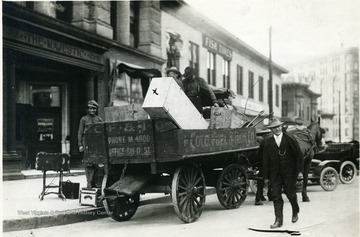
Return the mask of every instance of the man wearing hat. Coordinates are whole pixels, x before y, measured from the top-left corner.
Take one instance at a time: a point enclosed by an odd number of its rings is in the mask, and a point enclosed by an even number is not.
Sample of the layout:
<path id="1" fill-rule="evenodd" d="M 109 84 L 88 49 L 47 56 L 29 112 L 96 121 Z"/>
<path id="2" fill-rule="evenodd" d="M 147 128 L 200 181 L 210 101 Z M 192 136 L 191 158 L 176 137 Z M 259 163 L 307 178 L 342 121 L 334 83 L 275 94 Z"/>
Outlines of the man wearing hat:
<path id="1" fill-rule="evenodd" d="M 186 67 L 184 71 L 183 77 L 185 78 L 182 82 L 184 87 L 184 91 L 185 93 L 191 101 L 201 114 L 203 113 L 203 96 L 205 96 L 210 97 L 214 107 L 219 107 L 216 97 L 214 93 L 203 78 L 196 76 L 194 70 L 190 67 Z"/>
<path id="2" fill-rule="evenodd" d="M 78 141 L 79 151 L 82 152 L 84 151 L 84 143 L 83 139 L 85 133 L 92 124 L 102 122 L 102 121 L 101 117 L 97 116 L 96 114 L 98 107 L 98 103 L 94 100 L 90 100 L 88 103 L 88 114 L 82 117 L 80 120 L 79 128 L 78 133 Z M 85 173 L 87 181 L 87 187 L 90 188 L 95 186 L 94 174 L 96 169 L 95 165 L 91 163 L 87 163 L 85 166 Z"/>
<path id="3" fill-rule="evenodd" d="M 282 189 L 289 200 L 292 207 L 292 224 L 298 221 L 299 206 L 297 201 L 296 188 L 296 183 L 299 172 L 302 172 L 303 166 L 303 157 L 299 146 L 294 136 L 282 131 L 282 123 L 277 118 L 273 118 L 267 127 L 272 131 L 272 136 L 267 137 L 262 141 L 263 153 L 263 176 L 265 184 L 270 184 L 272 188 L 272 196 L 275 213 L 275 223 L 270 226 L 270 228 L 277 228 L 282 226 L 283 222 L 283 208 L 284 202 L 282 198 Z"/>
<path id="4" fill-rule="evenodd" d="M 184 90 L 182 80 L 182 76 L 180 72 L 176 67 L 170 67 L 166 72 L 167 77 L 173 77 L 177 83 L 180 87 L 180 88 Z"/>

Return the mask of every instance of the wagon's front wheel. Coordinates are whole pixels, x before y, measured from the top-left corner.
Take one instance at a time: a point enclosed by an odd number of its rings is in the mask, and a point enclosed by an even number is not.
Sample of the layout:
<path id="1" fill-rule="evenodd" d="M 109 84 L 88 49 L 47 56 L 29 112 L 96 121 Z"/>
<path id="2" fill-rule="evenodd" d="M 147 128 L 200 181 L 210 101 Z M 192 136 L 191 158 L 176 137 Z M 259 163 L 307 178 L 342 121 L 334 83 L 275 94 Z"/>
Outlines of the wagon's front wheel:
<path id="1" fill-rule="evenodd" d="M 231 164 L 224 169 L 220 175 L 217 182 L 217 195 L 218 199 L 222 206 L 228 209 L 232 209 L 237 208 L 244 202 L 247 196 L 248 190 L 248 180 L 246 172 L 243 167 L 237 164 Z"/>
<path id="2" fill-rule="evenodd" d="M 132 218 L 136 212 L 137 209 L 139 205 L 140 195 L 138 194 L 137 194 L 129 196 L 130 195 L 122 195 L 117 197 L 111 198 L 107 198 L 106 201 L 106 205 L 104 205 L 107 212 L 111 218 L 117 221 L 126 221 Z"/>
<path id="3" fill-rule="evenodd" d="M 336 170 L 332 167 L 326 167 L 321 171 L 320 178 L 320 184 L 324 191 L 331 191 L 335 190 L 339 182 L 339 176 Z"/>
<path id="4" fill-rule="evenodd" d="M 205 203 L 206 191 L 205 179 L 201 169 L 195 165 L 191 164 L 187 164 L 178 168 L 174 174 L 172 182 L 172 200 L 175 211 L 178 216 L 182 221 L 186 223 L 190 223 L 195 221 L 201 216 L 203 208 Z"/>

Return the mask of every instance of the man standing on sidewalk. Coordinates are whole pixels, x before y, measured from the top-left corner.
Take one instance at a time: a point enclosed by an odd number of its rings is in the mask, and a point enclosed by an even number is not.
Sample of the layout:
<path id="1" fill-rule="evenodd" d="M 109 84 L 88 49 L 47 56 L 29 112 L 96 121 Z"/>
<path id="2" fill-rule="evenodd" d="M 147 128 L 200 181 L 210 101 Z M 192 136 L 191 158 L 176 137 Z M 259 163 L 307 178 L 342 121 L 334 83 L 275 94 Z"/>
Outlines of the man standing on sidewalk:
<path id="1" fill-rule="evenodd" d="M 298 221 L 299 206 L 297 201 L 296 188 L 297 175 L 302 171 L 303 165 L 303 157 L 299 145 L 293 136 L 282 131 L 282 123 L 278 119 L 274 118 L 267 127 L 273 132 L 273 136 L 266 137 L 263 141 L 263 177 L 267 185 L 270 182 L 272 189 L 272 196 L 276 218 L 275 223 L 270 226 L 270 228 L 277 228 L 282 226 L 283 222 L 283 208 L 284 202 L 282 198 L 282 191 L 283 189 L 292 206 L 292 222 L 294 223 Z"/>
<path id="2" fill-rule="evenodd" d="M 92 124 L 102 122 L 102 118 L 98 116 L 97 117 L 96 112 L 98 108 L 98 103 L 94 100 L 90 100 L 88 103 L 88 115 L 83 116 L 80 121 L 78 133 L 78 142 L 79 150 L 80 152 L 84 152 L 84 142 L 83 138 L 85 133 Z M 91 188 L 95 186 L 95 181 L 94 179 L 95 175 L 96 167 L 94 164 L 90 163 L 86 163 L 85 166 L 85 173 L 87 181 L 87 188 Z"/>

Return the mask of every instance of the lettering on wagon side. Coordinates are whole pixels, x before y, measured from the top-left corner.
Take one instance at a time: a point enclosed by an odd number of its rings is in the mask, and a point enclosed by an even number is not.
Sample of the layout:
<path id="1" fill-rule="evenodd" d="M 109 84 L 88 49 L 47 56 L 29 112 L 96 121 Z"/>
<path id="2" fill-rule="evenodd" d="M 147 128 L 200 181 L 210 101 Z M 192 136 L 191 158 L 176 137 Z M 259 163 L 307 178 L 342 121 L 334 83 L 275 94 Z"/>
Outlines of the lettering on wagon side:
<path id="1" fill-rule="evenodd" d="M 211 152 L 222 151 L 228 150 L 245 148 L 252 147 L 256 146 L 256 140 L 255 131 L 252 129 L 238 129 L 236 130 L 228 130 L 220 132 L 215 130 L 210 133 L 204 133 L 201 131 L 196 130 L 194 131 L 188 131 L 184 134 L 184 138 L 183 142 L 184 150 L 186 154 L 195 154 Z"/>

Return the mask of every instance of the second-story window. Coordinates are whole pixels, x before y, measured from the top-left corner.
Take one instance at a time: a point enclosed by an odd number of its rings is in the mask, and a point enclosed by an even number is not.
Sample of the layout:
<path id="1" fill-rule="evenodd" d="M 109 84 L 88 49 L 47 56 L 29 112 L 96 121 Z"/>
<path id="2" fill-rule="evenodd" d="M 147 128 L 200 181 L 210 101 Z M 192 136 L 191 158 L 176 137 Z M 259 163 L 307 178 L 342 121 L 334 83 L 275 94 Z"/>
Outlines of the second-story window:
<path id="1" fill-rule="evenodd" d="M 259 76 L 259 101 L 263 102 L 264 99 L 263 94 L 264 89 L 263 86 L 264 80 L 262 76 Z"/>
<path id="2" fill-rule="evenodd" d="M 216 54 L 209 52 L 207 54 L 207 72 L 208 78 L 207 76 L 208 82 L 208 84 L 210 84 L 214 86 L 216 86 Z"/>
<path id="3" fill-rule="evenodd" d="M 249 71 L 248 75 L 249 79 L 248 90 L 249 95 L 247 96 L 250 98 L 254 98 L 254 73 L 251 71 Z"/>
<path id="4" fill-rule="evenodd" d="M 279 102 L 280 94 L 279 85 L 276 85 L 276 93 L 275 104 L 278 108 L 279 106 Z"/>
<path id="5" fill-rule="evenodd" d="M 243 95 L 243 67 L 242 67 L 239 65 L 237 65 L 237 94 Z"/>
<path id="6" fill-rule="evenodd" d="M 55 5 L 56 17 L 58 19 L 64 21 L 68 23 L 71 23 L 72 19 L 72 6 L 73 2 L 71 1 L 56 1 L 54 7 Z"/>
<path id="7" fill-rule="evenodd" d="M 135 1 L 130 1 L 130 46 L 137 48 L 139 43 L 139 3 L 141 2 Z"/>
<path id="8" fill-rule="evenodd" d="M 223 87 L 226 88 L 230 89 L 230 63 L 229 61 L 224 59 L 223 62 Z"/>
<path id="9" fill-rule="evenodd" d="M 197 76 L 198 75 L 199 77 L 199 46 L 197 44 L 190 42 L 189 49 L 190 52 L 189 57 L 189 66 L 193 68 Z"/>

